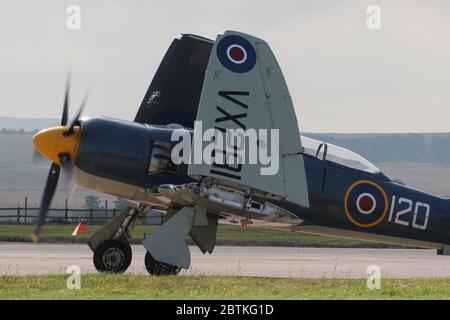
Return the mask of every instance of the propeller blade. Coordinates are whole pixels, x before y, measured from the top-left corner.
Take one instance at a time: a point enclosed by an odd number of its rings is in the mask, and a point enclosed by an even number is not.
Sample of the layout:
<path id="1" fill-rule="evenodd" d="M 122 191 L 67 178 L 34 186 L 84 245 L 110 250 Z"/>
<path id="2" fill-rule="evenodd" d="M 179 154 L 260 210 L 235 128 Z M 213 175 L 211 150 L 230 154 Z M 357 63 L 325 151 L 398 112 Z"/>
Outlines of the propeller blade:
<path id="1" fill-rule="evenodd" d="M 60 173 L 60 167 L 57 163 L 52 163 L 48 176 L 44 191 L 41 202 L 38 218 L 35 228 L 34 232 L 32 235 L 32 240 L 35 242 L 39 241 L 39 237 L 42 227 L 45 222 L 45 219 L 52 200 L 56 190 Z"/>
<path id="2" fill-rule="evenodd" d="M 73 197 L 76 190 L 76 184 L 74 180 L 73 168 L 73 164 L 69 156 L 69 155 L 62 154 L 61 156 L 60 154 L 62 172 L 61 181 L 63 184 L 62 188 L 65 192 L 66 200 L 67 198 L 69 205 L 71 202 Z"/>
<path id="3" fill-rule="evenodd" d="M 88 93 L 86 93 L 81 104 L 75 117 L 72 121 L 69 128 L 66 132 L 68 135 L 73 133 L 75 125 L 77 124 L 80 117 L 84 109 L 87 99 Z"/>
<path id="4" fill-rule="evenodd" d="M 68 121 L 69 104 L 69 100 L 70 82 L 70 72 L 67 78 L 65 93 L 65 96 L 63 108 L 63 112 L 61 120 L 61 126 L 63 126 L 67 125 Z"/>
<path id="5" fill-rule="evenodd" d="M 63 160 L 62 162 L 61 169 L 60 186 L 60 190 L 65 190 L 66 194 L 66 196 L 70 195 L 70 193 L 73 188 L 74 183 L 73 174 L 73 165 L 70 159 L 68 160 Z"/>
<path id="6" fill-rule="evenodd" d="M 71 206 L 72 206 L 74 197 L 77 190 L 77 188 L 76 183 L 72 183 L 70 186 L 70 188 L 66 195 L 66 197 L 68 201 L 68 205 Z"/>

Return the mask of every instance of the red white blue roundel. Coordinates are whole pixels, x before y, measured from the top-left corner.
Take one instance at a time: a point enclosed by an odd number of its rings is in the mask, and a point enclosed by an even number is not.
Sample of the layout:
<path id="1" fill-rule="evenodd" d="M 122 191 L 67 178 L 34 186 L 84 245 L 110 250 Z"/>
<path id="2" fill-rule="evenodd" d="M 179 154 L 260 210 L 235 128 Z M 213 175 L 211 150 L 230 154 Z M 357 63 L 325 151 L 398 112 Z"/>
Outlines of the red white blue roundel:
<path id="1" fill-rule="evenodd" d="M 255 50 L 253 46 L 249 41 L 244 38 L 240 36 L 235 35 L 231 35 L 223 38 L 218 43 L 216 52 L 219 60 L 225 67 L 231 71 L 239 73 L 244 73 L 249 71 L 255 66 L 256 62 L 256 54 Z"/>
<path id="2" fill-rule="evenodd" d="M 344 211 L 350 221 L 357 226 L 362 227 L 373 227 L 382 221 L 386 215 L 388 207 L 388 203 L 386 194 L 382 188 L 377 184 L 371 181 L 365 180 L 361 180 L 352 184 L 348 189 L 345 195 L 344 204 Z"/>

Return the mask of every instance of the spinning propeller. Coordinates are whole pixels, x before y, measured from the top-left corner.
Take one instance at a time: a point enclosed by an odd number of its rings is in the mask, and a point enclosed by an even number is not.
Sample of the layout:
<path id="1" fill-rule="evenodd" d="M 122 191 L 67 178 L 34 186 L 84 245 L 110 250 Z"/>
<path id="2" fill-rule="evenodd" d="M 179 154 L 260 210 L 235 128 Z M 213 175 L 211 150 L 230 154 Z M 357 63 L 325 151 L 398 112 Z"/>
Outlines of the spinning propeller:
<path id="1" fill-rule="evenodd" d="M 47 179 L 41 201 L 38 218 L 36 224 L 35 229 L 31 237 L 34 242 L 39 241 L 39 236 L 52 200 L 55 193 L 60 175 L 61 169 L 65 171 L 69 177 L 72 175 L 72 165 L 78 152 L 80 137 L 80 132 L 79 119 L 84 108 L 87 95 L 84 98 L 75 117 L 68 126 L 69 98 L 70 78 L 69 76 L 66 85 L 65 95 L 63 109 L 60 126 L 46 129 L 39 132 L 33 137 L 33 143 L 36 149 L 46 158 L 52 162 Z"/>

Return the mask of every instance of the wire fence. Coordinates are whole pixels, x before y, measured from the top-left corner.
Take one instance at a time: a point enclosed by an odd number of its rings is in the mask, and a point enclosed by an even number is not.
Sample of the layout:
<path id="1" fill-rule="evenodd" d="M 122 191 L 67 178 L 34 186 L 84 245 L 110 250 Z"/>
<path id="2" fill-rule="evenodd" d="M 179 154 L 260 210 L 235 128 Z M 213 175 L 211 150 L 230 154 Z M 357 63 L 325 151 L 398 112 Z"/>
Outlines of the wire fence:
<path id="1" fill-rule="evenodd" d="M 101 208 L 97 209 L 91 208 L 82 208 L 84 209 L 64 207 L 66 208 L 53 208 L 49 209 L 46 219 L 46 223 L 62 224 L 66 224 L 82 222 L 88 224 L 104 224 L 112 219 L 122 211 L 116 208 L 110 209 Z M 38 216 L 39 208 L 23 206 L 25 207 L 20 207 L 0 208 L 0 224 L 33 224 Z M 146 223 L 149 224 L 162 224 L 164 217 L 162 212 L 156 210 L 152 210 L 147 214 Z"/>

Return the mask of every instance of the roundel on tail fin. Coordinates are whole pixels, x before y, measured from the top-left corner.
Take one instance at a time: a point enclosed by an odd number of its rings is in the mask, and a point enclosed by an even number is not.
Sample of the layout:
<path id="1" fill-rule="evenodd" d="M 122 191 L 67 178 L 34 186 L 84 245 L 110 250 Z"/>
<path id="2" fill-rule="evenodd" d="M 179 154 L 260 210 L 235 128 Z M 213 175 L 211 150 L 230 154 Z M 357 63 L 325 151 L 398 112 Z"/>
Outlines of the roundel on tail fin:
<path id="1" fill-rule="evenodd" d="M 256 53 L 254 48 L 252 44 L 246 39 L 240 36 L 236 35 L 229 35 L 224 37 L 223 37 L 217 45 L 217 55 L 220 62 L 229 70 L 233 72 L 240 73 L 244 73 L 252 70 L 256 63 Z"/>

